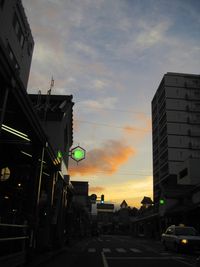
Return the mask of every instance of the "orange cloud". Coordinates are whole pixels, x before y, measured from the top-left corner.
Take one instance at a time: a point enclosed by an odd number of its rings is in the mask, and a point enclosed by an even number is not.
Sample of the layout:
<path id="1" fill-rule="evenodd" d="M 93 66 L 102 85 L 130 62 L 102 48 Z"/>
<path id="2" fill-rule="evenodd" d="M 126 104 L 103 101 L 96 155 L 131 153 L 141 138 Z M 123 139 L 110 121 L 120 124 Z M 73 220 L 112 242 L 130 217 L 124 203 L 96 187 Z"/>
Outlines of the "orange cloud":
<path id="1" fill-rule="evenodd" d="M 99 193 L 107 191 L 106 190 L 104 187 L 96 186 L 92 187 L 89 187 L 90 194 L 93 193 Z"/>
<path id="2" fill-rule="evenodd" d="M 135 155 L 136 153 L 135 149 L 125 144 L 121 141 L 110 140 L 106 142 L 105 142 L 101 148 L 96 148 L 86 153 L 86 158 L 77 165 L 75 161 L 71 160 L 70 159 L 69 166 L 69 173 L 71 176 L 80 174 L 83 175 L 93 175 L 97 173 L 98 172 L 104 172 L 109 175 L 111 175 L 117 171 L 121 165 L 128 161 L 130 157 Z"/>
<path id="3" fill-rule="evenodd" d="M 123 131 L 124 129 L 124 133 L 128 138 L 128 136 L 132 138 L 134 135 L 134 138 L 137 138 L 137 140 L 141 140 L 142 139 L 148 134 L 151 132 L 151 119 L 147 115 L 143 113 L 139 113 L 139 114 L 133 116 L 137 116 L 133 119 L 135 119 L 138 121 L 134 124 L 137 124 L 137 127 L 128 125 L 124 126 Z"/>

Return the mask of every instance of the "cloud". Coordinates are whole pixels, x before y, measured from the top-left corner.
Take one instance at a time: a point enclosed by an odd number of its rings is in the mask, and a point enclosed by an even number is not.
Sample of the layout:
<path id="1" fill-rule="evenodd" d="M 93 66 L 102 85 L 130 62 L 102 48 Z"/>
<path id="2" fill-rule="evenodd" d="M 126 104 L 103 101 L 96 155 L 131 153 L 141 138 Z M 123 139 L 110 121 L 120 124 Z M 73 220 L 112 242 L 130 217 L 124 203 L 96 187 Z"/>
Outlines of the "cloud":
<path id="1" fill-rule="evenodd" d="M 144 129 L 132 126 L 126 126 L 123 128 L 126 134 L 134 134 L 139 132 L 148 133 L 151 131 L 149 130 L 144 128 Z"/>
<path id="2" fill-rule="evenodd" d="M 114 108 L 118 102 L 118 98 L 116 97 L 108 97 L 100 98 L 100 96 L 98 100 L 96 100 L 90 99 L 81 101 L 76 104 L 80 110 L 81 109 L 84 108 L 91 109 L 91 112 L 94 112 L 94 109 L 99 109 L 110 108 Z"/>
<path id="3" fill-rule="evenodd" d="M 115 51 L 115 56 L 120 59 L 121 58 L 128 60 L 126 59 L 134 59 L 138 58 L 138 59 L 143 55 L 146 50 L 159 46 L 163 45 L 166 38 L 167 32 L 173 23 L 168 19 L 165 18 L 165 21 L 162 17 L 162 20 L 158 21 L 154 21 L 146 19 L 146 20 L 139 19 L 135 25 L 135 31 L 132 32 L 127 38 L 125 42 L 119 45 L 118 46 Z"/>
<path id="4" fill-rule="evenodd" d="M 92 186 L 94 187 L 89 187 L 89 190 L 90 194 L 95 193 L 103 193 L 107 190 L 106 189 L 105 187 L 97 186 Z"/>
<path id="5" fill-rule="evenodd" d="M 96 89 L 102 89 L 106 87 L 107 83 L 105 81 L 101 80 L 96 80 L 92 82 L 94 83 L 93 84 Z"/>
<path id="6" fill-rule="evenodd" d="M 74 48 L 78 53 L 85 54 L 87 56 L 91 56 L 89 57 L 95 58 L 97 54 L 96 55 L 96 50 L 87 44 L 82 43 L 84 42 L 79 42 L 75 41 L 74 44 Z"/>
<path id="7" fill-rule="evenodd" d="M 133 136 L 136 142 L 143 140 L 145 136 L 151 133 L 151 127 L 152 129 L 151 121 L 150 117 L 143 113 L 139 113 L 134 115 L 134 119 L 137 120 L 133 123 L 138 126 L 136 126 L 128 125 L 124 126 L 123 130 L 126 137 L 130 139 L 130 138 L 133 139 Z"/>
<path id="8" fill-rule="evenodd" d="M 106 186 L 106 190 L 107 192 L 105 195 L 105 200 L 115 203 L 120 203 L 125 199 L 127 203 L 129 206 L 133 206 L 140 207 L 140 203 L 142 200 L 144 196 L 148 196 L 152 198 L 153 196 L 153 178 L 152 176 L 148 176 L 143 178 L 138 178 L 126 181 L 120 182 L 122 183 L 113 184 Z"/>
<path id="9" fill-rule="evenodd" d="M 70 176 L 79 175 L 93 175 L 99 172 L 103 172 L 108 175 L 112 175 L 113 173 L 117 172 L 121 165 L 122 165 L 128 161 L 130 157 L 135 156 L 136 152 L 133 148 L 128 145 L 127 145 L 121 141 L 112 140 L 108 140 L 110 141 L 105 142 L 102 147 L 91 150 L 86 153 L 86 159 L 85 159 L 77 165 L 73 160 L 70 160 L 69 165 L 69 172 Z"/>
<path id="10" fill-rule="evenodd" d="M 155 44 L 162 43 L 164 39 L 165 34 L 172 24 L 172 22 L 167 19 L 167 20 L 158 22 L 154 25 L 149 25 L 149 23 L 143 21 L 141 22 L 140 23 L 142 27 L 142 30 L 137 37 L 136 42 L 136 47 L 140 48 L 141 49 L 146 49 L 151 47 L 155 45 Z"/>

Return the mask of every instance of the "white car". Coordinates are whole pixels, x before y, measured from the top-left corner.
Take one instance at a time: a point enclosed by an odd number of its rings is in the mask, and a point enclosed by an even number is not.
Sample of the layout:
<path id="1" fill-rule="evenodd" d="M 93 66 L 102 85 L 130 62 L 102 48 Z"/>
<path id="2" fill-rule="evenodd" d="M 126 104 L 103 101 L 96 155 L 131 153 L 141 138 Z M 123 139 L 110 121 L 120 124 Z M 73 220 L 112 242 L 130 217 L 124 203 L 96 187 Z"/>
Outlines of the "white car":
<path id="1" fill-rule="evenodd" d="M 197 233 L 197 232 L 194 227 L 178 226 L 173 225 L 169 227 L 168 227 L 166 231 L 162 234 L 161 241 L 165 249 L 172 249 L 177 252 L 181 250 L 190 250 L 195 251 L 196 249 L 200 249 L 200 237 Z"/>

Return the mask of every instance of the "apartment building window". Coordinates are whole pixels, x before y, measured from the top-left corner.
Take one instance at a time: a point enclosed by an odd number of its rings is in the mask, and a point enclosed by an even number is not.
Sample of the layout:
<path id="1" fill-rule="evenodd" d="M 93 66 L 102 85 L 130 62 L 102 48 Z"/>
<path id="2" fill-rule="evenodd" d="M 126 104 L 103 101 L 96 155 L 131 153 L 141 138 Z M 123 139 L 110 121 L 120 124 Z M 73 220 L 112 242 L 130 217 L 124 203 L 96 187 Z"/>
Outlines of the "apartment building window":
<path id="1" fill-rule="evenodd" d="M 21 47 L 23 48 L 24 43 L 25 39 L 25 37 L 23 33 L 22 28 L 20 24 L 19 20 L 16 13 L 14 13 L 13 22 L 13 26 L 18 39 Z"/>
<path id="2" fill-rule="evenodd" d="M 181 179 L 188 175 L 188 169 L 186 168 L 184 169 L 180 172 L 179 177 Z"/>
<path id="3" fill-rule="evenodd" d="M 0 7 L 3 8 L 5 1 L 6 0 L 0 0 Z"/>
<path id="4" fill-rule="evenodd" d="M 8 49 L 9 56 L 11 60 L 14 64 L 15 69 L 18 70 L 19 70 L 19 64 L 18 64 L 13 52 L 9 44 L 8 45 L 7 49 Z"/>

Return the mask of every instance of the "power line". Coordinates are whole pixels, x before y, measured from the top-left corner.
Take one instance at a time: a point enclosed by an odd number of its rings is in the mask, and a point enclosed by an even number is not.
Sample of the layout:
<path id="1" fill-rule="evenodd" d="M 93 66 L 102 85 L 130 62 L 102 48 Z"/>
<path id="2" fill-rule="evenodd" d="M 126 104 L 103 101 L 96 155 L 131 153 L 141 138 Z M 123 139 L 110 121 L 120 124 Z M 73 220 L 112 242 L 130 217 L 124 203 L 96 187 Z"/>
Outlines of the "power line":
<path id="1" fill-rule="evenodd" d="M 103 108 L 99 107 L 95 107 L 89 106 L 91 107 L 83 107 L 85 106 L 81 107 L 81 108 L 88 109 L 98 109 L 105 110 L 114 111 L 128 113 L 139 114 L 143 114 L 148 115 L 146 114 L 151 115 L 147 112 L 136 111 L 124 110 L 107 108 L 101 107 Z M 82 103 L 80 102 L 77 102 L 74 104 L 78 103 Z"/>
<path id="2" fill-rule="evenodd" d="M 122 175 L 126 175 L 131 176 L 129 175 L 134 176 L 132 175 L 136 176 L 135 175 L 144 177 L 148 176 L 152 176 L 152 174 L 145 174 L 131 173 L 127 173 L 119 172 L 116 174 L 112 174 L 115 176 Z M 114 172 L 110 170 L 111 171 L 107 170 L 103 170 L 101 171 L 95 171 L 95 173 L 105 173 Z M 81 171 L 88 170 L 88 168 L 81 168 L 80 172 Z M 70 165 L 69 167 L 69 173 L 70 171 Z"/>
<path id="3" fill-rule="evenodd" d="M 82 120 L 77 120 L 75 119 L 73 120 L 81 123 L 85 123 L 92 124 L 94 125 L 107 127 L 114 128 L 126 129 L 126 127 L 118 126 L 109 124 L 99 123 L 93 122 Z M 137 131 L 150 132 L 150 130 L 143 129 L 139 129 L 134 127 L 132 128 L 127 128 L 127 130 L 133 131 Z"/>
<path id="4" fill-rule="evenodd" d="M 116 174 L 113 174 L 113 176 L 119 176 L 117 175 L 123 176 L 121 175 L 125 176 L 123 175 L 130 176 L 140 176 L 144 177 L 148 176 L 152 176 L 152 174 L 144 174 L 130 173 L 122 173 L 120 172 Z M 96 171 L 96 173 L 108 173 L 110 172 L 102 171 Z"/>

